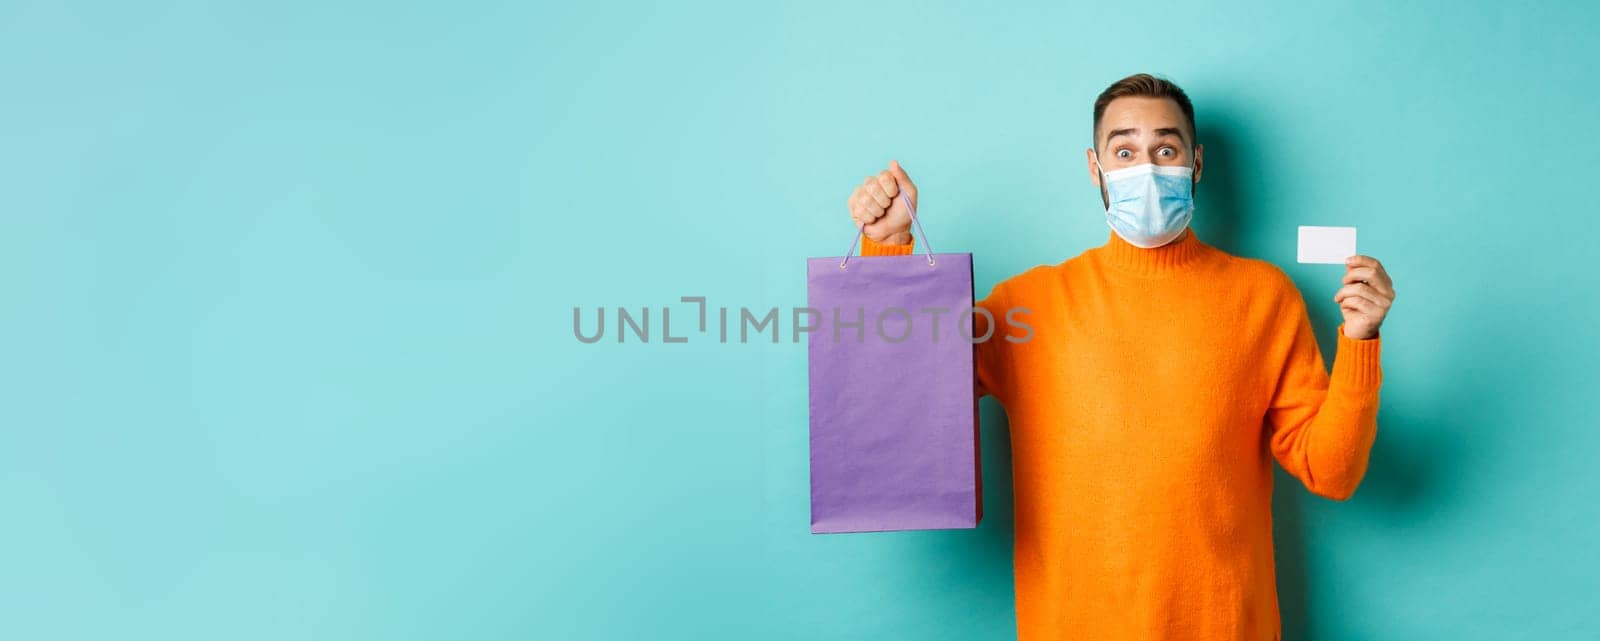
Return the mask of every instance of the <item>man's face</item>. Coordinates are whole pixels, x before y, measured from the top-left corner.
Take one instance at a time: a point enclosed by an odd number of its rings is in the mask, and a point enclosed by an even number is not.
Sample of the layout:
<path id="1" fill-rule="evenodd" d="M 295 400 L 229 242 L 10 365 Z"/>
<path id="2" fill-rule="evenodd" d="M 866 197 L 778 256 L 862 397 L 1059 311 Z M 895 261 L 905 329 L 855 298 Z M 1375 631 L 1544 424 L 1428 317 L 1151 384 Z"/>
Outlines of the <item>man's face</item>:
<path id="1" fill-rule="evenodd" d="M 1091 180 L 1100 189 L 1104 205 L 1109 207 L 1109 199 L 1100 173 L 1142 164 L 1194 167 L 1193 180 L 1197 184 L 1201 177 L 1203 148 L 1193 143 L 1194 134 L 1177 103 L 1171 99 L 1150 97 L 1121 97 L 1108 104 L 1095 135 L 1095 147 L 1086 151 Z"/>

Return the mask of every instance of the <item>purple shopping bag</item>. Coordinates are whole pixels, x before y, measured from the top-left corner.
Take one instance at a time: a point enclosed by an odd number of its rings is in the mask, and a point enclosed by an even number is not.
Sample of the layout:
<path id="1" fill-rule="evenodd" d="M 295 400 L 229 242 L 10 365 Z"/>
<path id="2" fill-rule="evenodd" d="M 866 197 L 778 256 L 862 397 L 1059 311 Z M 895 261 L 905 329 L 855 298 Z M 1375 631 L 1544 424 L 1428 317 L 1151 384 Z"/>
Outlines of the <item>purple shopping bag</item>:
<path id="1" fill-rule="evenodd" d="M 844 257 L 808 259 L 808 303 L 817 320 L 809 336 L 810 450 L 812 533 L 975 528 L 982 516 L 980 463 L 974 390 L 973 301 L 971 253 L 851 257 L 855 241 Z M 927 248 L 927 238 L 917 221 L 918 242 Z"/>

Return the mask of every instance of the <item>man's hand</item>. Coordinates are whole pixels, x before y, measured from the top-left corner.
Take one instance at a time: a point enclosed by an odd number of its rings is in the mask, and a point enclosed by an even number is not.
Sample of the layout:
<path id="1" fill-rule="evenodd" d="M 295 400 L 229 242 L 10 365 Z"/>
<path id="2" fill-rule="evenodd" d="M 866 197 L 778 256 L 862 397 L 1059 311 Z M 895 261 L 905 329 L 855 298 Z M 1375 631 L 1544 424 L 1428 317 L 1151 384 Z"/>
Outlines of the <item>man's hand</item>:
<path id="1" fill-rule="evenodd" d="M 1380 326 L 1396 298 L 1391 278 L 1376 258 L 1358 255 L 1346 259 L 1347 271 L 1343 278 L 1344 285 L 1333 298 L 1340 306 L 1344 321 L 1343 333 L 1351 339 L 1364 340 L 1377 337 Z"/>
<path id="2" fill-rule="evenodd" d="M 847 201 L 851 218 L 857 226 L 864 226 L 864 234 L 874 242 L 890 244 L 906 244 L 910 242 L 911 213 L 897 197 L 903 190 L 912 207 L 917 207 L 917 193 L 915 185 L 897 161 L 891 161 L 889 169 L 868 177 L 853 192 Z"/>

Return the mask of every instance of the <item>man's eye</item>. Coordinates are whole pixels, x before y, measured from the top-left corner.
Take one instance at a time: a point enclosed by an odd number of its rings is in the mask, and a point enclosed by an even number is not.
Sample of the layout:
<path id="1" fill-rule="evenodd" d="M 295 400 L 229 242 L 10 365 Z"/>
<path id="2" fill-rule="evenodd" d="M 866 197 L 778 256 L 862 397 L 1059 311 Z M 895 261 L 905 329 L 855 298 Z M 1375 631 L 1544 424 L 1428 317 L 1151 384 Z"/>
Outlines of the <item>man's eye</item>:
<path id="1" fill-rule="evenodd" d="M 1131 151 L 1126 149 L 1117 150 L 1116 154 L 1118 158 L 1127 158 L 1131 157 Z"/>
<path id="2" fill-rule="evenodd" d="M 1175 154 L 1175 150 L 1170 147 L 1164 147 L 1158 151 L 1158 155 L 1159 154 L 1165 157 L 1170 157 Z"/>

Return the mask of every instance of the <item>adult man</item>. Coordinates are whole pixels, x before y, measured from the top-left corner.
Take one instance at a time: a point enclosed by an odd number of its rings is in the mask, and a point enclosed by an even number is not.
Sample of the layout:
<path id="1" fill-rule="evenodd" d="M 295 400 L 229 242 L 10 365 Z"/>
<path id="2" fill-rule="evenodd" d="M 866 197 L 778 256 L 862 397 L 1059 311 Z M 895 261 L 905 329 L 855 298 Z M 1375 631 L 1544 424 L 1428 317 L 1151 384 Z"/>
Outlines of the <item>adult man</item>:
<path id="1" fill-rule="evenodd" d="M 1200 241 L 1188 226 L 1203 165 L 1190 100 L 1174 83 L 1141 73 L 1111 84 L 1094 104 L 1094 145 L 1085 152 L 1091 179 L 1100 188 L 1111 233 L 1106 244 L 1054 265 L 1042 265 L 1000 282 L 979 305 L 992 311 L 998 337 L 1007 333 L 1005 309 L 1027 307 L 1035 334 L 1027 342 L 989 340 L 978 345 L 977 389 L 998 398 L 1011 418 L 1016 528 L 1014 559 L 1018 632 L 1023 641 L 1070 639 L 1274 640 L 1280 631 L 1272 542 L 1271 503 L 1273 458 L 1317 495 L 1342 501 L 1351 496 L 1365 473 L 1376 424 L 1381 373 L 1379 328 L 1395 296 L 1391 280 L 1377 259 L 1352 257 L 1335 300 L 1343 315 L 1332 374 L 1327 373 L 1299 291 L 1281 269 L 1264 261 L 1235 257 Z M 851 216 L 866 231 L 862 255 L 900 255 L 913 249 L 905 200 L 916 206 L 917 189 L 898 162 L 859 185 L 849 200 Z M 983 336 L 985 315 L 973 316 Z"/>

